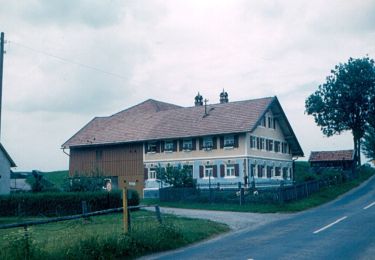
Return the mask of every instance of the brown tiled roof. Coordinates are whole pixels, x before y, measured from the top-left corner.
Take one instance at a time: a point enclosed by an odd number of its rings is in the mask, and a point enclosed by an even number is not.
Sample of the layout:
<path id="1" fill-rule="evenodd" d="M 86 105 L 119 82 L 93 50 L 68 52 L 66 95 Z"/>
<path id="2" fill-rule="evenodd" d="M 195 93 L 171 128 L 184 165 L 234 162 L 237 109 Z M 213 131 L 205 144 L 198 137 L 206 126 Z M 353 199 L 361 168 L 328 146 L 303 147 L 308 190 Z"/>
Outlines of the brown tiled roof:
<path id="1" fill-rule="evenodd" d="M 309 160 L 309 162 L 326 161 L 341 161 L 345 160 L 346 161 L 350 161 L 354 159 L 353 154 L 354 156 L 354 151 L 352 150 L 340 150 L 336 151 L 312 151 Z"/>
<path id="2" fill-rule="evenodd" d="M 252 131 L 262 116 L 277 98 L 275 97 L 269 97 L 257 99 L 219 104 L 207 105 L 208 116 L 204 116 L 205 112 L 205 106 L 182 107 L 150 99 L 140 104 L 120 112 L 108 117 L 95 118 L 65 143 L 63 145 L 64 148 L 77 146 L 122 143 L 152 140 L 190 137 L 231 133 L 239 133 Z M 299 153 L 303 153 L 299 146 L 298 141 L 295 142 L 298 144 L 297 150 L 300 149 Z"/>

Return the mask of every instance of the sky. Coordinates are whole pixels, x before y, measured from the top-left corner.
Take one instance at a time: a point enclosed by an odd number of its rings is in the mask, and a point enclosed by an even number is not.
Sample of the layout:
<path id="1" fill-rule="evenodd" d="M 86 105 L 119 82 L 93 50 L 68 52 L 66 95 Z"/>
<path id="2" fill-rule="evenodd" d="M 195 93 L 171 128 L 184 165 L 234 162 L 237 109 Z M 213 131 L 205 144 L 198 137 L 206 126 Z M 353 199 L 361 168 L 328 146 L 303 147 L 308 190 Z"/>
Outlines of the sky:
<path id="1" fill-rule="evenodd" d="M 323 83 L 335 65 L 346 62 L 350 57 L 359 58 L 368 55 L 375 59 L 375 1 L 364 0 L 332 1 L 222 1 L 136 0 L 132 1 L 108 0 L 38 0 L 18 1 L 0 0 L 0 31 L 5 32 L 5 44 L 1 141 L 18 166 L 16 171 L 37 169 L 47 171 L 68 169 L 69 159 L 60 146 L 95 116 L 108 116 L 150 98 L 184 106 L 192 106 L 198 90 L 211 103 L 219 103 L 219 93 L 224 89 L 228 92 L 230 102 L 269 96 L 277 96 L 305 153 L 303 160 L 307 160 L 311 150 L 350 149 L 354 146 L 350 132 L 328 138 L 324 137 L 312 116 L 305 114 L 304 100 Z"/>

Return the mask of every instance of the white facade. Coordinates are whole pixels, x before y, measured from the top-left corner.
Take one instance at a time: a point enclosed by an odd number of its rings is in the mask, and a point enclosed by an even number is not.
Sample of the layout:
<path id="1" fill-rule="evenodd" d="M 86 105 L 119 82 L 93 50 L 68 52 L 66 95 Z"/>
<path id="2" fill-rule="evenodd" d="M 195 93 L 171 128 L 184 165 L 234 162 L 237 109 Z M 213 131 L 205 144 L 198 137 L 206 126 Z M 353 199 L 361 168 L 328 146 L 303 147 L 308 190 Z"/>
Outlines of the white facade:
<path id="1" fill-rule="evenodd" d="M 12 161 L 9 160 L 8 156 L 4 150 L 2 149 L 0 149 L 0 195 L 9 194 L 10 192 L 10 169 L 12 165 Z"/>

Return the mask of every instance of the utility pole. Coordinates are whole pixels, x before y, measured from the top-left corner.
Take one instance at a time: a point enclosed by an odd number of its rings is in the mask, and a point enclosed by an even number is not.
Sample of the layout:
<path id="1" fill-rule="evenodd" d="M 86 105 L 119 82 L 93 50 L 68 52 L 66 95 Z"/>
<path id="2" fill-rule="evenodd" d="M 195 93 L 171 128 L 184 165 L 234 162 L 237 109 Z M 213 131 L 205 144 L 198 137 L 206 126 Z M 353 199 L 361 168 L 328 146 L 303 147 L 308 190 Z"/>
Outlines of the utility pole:
<path id="1" fill-rule="evenodd" d="M 4 36 L 4 32 L 1 32 L 0 47 L 0 139 L 1 137 L 1 123 L 2 105 L 2 97 L 3 79 L 3 68 L 4 52 L 4 42 L 5 44 Z"/>

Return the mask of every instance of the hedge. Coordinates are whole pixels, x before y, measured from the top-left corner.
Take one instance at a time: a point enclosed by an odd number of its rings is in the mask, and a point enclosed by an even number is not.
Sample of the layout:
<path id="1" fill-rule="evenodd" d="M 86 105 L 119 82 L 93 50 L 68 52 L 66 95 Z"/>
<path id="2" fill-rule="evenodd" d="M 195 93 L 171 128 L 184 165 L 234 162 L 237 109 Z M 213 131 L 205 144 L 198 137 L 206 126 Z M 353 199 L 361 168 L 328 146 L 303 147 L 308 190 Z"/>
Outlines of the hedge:
<path id="1" fill-rule="evenodd" d="M 113 191 L 109 193 L 104 191 L 99 192 L 54 192 L 32 193 L 19 193 L 0 196 L 0 216 L 57 216 L 77 214 L 82 213 L 82 201 L 86 201 L 89 212 L 112 208 L 122 207 L 121 191 Z M 139 197 L 137 192 L 131 189 L 129 192 L 128 206 L 134 206 L 139 204 Z"/>

